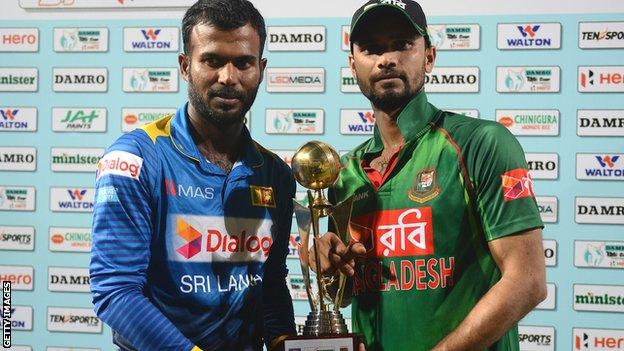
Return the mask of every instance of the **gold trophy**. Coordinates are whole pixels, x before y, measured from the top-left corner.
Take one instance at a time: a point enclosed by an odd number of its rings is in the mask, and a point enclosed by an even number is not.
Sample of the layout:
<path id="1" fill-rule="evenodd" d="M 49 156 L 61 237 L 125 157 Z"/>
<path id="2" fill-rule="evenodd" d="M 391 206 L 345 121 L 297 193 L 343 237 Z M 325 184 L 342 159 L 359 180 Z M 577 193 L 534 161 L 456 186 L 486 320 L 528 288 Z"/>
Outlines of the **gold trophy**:
<path id="1" fill-rule="evenodd" d="M 350 243 L 349 224 L 353 202 L 353 196 L 336 205 L 332 205 L 324 195 L 323 190 L 329 187 L 337 180 L 341 168 L 338 154 L 331 146 L 319 141 L 310 141 L 299 148 L 292 160 L 292 168 L 296 181 L 307 189 L 308 201 L 307 207 L 293 199 L 295 216 L 300 237 L 299 257 L 306 291 L 311 310 L 307 317 L 302 337 L 289 338 L 285 342 L 285 350 L 313 348 L 332 346 L 342 350 L 357 350 L 357 337 L 349 332 L 340 310 L 345 290 L 346 276 L 341 273 L 331 276 L 324 276 L 317 272 L 315 289 L 313 289 L 310 278 L 310 267 L 308 259 L 308 252 L 311 229 L 312 233 L 312 250 L 314 250 L 316 267 L 320 267 L 317 242 L 319 238 L 319 219 L 328 216 L 334 230 L 346 246 Z"/>

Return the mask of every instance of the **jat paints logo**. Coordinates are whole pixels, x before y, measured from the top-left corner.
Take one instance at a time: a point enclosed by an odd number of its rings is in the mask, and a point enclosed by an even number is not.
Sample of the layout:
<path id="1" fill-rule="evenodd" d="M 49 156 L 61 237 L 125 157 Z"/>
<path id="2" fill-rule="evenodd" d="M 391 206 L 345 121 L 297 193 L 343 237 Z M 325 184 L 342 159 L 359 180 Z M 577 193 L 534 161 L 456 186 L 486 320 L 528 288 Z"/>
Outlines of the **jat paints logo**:
<path id="1" fill-rule="evenodd" d="M 177 216 L 172 218 L 174 223 L 170 224 L 170 229 L 176 234 L 171 239 L 171 246 L 170 259 L 177 261 L 207 262 L 214 261 L 226 261 L 245 262 L 258 261 L 263 262 L 267 259 L 273 240 L 271 233 L 272 220 L 263 219 L 237 218 L 227 217 L 203 216 Z"/>

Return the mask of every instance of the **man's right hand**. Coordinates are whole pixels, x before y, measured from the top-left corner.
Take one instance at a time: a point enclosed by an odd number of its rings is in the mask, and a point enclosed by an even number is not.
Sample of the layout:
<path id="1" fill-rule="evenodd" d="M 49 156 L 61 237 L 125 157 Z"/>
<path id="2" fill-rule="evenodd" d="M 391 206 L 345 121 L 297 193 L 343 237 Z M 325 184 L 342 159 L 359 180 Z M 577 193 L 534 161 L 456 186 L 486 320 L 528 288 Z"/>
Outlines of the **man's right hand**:
<path id="1" fill-rule="evenodd" d="M 341 240 L 334 232 L 328 232 L 319 238 L 317 244 L 320 263 L 320 273 L 324 275 L 333 275 L 337 269 L 348 276 L 354 276 L 355 258 L 365 256 L 366 250 L 363 244 L 358 242 L 353 242 L 347 246 Z M 316 266 L 314 247 L 311 247 L 309 254 L 309 264 L 312 269 L 318 273 Z"/>

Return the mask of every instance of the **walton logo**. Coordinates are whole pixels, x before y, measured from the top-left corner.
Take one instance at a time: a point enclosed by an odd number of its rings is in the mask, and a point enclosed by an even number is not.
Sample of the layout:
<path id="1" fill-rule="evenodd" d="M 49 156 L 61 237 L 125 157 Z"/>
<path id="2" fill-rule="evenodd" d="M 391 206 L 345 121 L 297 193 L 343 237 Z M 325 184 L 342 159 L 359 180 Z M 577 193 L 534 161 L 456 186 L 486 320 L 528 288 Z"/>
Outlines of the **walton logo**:
<path id="1" fill-rule="evenodd" d="M 4 110 L 0 110 L 0 114 L 1 114 L 4 120 L 13 121 L 19 111 L 19 109 L 8 109 Z"/>
<path id="2" fill-rule="evenodd" d="M 527 25 L 524 27 L 520 26 L 516 26 L 520 32 L 522 36 L 526 38 L 528 36 L 531 38 L 535 37 L 536 33 L 539 29 L 541 25 L 530 26 L 532 25 Z"/>
<path id="3" fill-rule="evenodd" d="M 158 36 L 161 31 L 160 29 L 153 29 L 151 28 L 147 30 L 143 29 L 141 31 L 143 35 L 143 36 L 146 40 L 150 40 L 150 39 L 154 41 L 156 40 Z"/>
<path id="4" fill-rule="evenodd" d="M 363 122 L 367 124 L 373 124 L 375 123 L 375 119 L 373 113 L 369 111 L 365 112 L 358 112 L 358 115 L 362 121 Z"/>
<path id="5" fill-rule="evenodd" d="M 581 82 L 580 82 L 582 87 L 586 87 L 588 85 L 586 84 L 594 85 L 594 81 L 593 76 L 594 78 L 594 73 L 592 70 L 588 70 L 588 72 L 587 74 L 583 72 L 581 74 L 580 78 Z"/>
<path id="6" fill-rule="evenodd" d="M 84 195 L 86 194 L 87 190 L 85 189 L 82 190 L 78 189 L 74 189 L 72 190 L 68 189 L 67 191 L 72 200 L 77 201 L 82 201 Z"/>
<path id="7" fill-rule="evenodd" d="M 502 180 L 501 182 L 504 199 L 504 202 L 506 202 L 525 197 L 534 197 L 533 185 L 531 176 L 527 169 L 518 168 L 513 170 L 508 171 L 501 175 Z"/>
<path id="8" fill-rule="evenodd" d="M 614 156 L 607 155 L 603 156 L 596 156 L 596 158 L 601 166 L 603 167 L 607 167 L 612 168 L 615 166 L 615 161 L 616 163 L 619 158 L 619 156 Z"/>

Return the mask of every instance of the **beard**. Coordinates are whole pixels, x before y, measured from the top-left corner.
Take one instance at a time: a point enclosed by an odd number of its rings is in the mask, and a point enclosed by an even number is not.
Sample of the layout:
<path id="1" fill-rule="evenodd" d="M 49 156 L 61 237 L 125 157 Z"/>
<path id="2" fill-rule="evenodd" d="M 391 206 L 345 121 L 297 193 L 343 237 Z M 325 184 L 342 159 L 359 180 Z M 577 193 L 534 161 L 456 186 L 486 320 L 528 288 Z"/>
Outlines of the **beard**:
<path id="1" fill-rule="evenodd" d="M 396 71 L 392 69 L 383 71 L 382 73 L 370 77 L 368 82 L 364 82 L 358 75 L 357 81 L 363 95 L 367 97 L 371 104 L 380 110 L 387 111 L 395 110 L 403 107 L 419 92 L 424 84 L 424 64 L 421 82 L 417 81 L 412 84 L 405 73 Z M 375 83 L 379 80 L 390 77 L 400 79 L 403 83 L 401 90 L 395 89 L 386 89 L 382 88 L 381 92 L 375 91 Z"/>
<path id="2" fill-rule="evenodd" d="M 202 119 L 214 125 L 222 127 L 229 126 L 236 124 L 243 123 L 245 114 L 248 112 L 256 97 L 259 85 L 252 89 L 246 92 L 237 90 L 229 86 L 224 86 L 210 89 L 204 97 L 199 91 L 193 80 L 192 74 L 189 71 L 188 90 L 189 101 Z M 241 107 L 237 109 L 221 110 L 215 110 L 210 107 L 209 100 L 215 97 L 230 98 L 235 98 L 241 101 Z"/>

